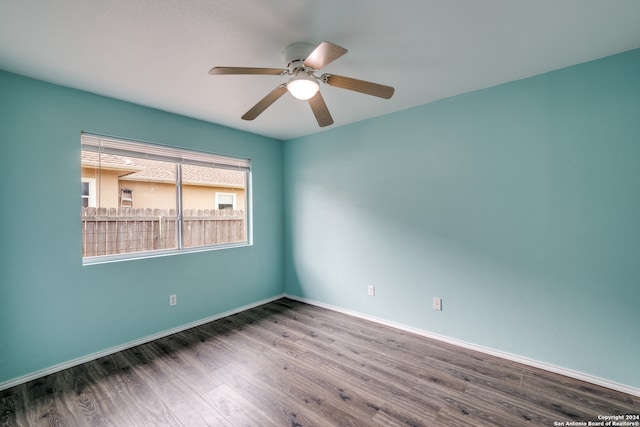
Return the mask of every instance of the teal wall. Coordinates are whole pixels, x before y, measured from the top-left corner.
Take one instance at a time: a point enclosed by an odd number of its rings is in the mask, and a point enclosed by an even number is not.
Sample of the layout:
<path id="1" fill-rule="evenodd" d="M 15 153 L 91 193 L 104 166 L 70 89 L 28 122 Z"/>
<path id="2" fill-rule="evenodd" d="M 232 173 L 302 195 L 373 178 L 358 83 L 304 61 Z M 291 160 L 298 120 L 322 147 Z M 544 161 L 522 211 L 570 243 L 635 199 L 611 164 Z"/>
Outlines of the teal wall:
<path id="1" fill-rule="evenodd" d="M 286 256 L 285 279 L 287 293 L 639 388 L 640 312 L 640 49 L 619 55 L 452 98 L 286 142 L 284 147 Z M 431 298 L 443 297 L 443 312 L 432 311 Z M 366 296 L 369 284 L 376 285 L 376 297 Z"/>
<path id="2" fill-rule="evenodd" d="M 285 142 L 270 139 L 38 81 L 0 71 L 0 383 L 287 292 L 291 294 L 592 375 L 639 388 L 640 317 L 640 49 L 615 56 Z M 79 135 L 82 130 L 253 159 L 254 246 L 90 266 L 81 266 L 78 197 L 80 171 Z M 432 296 L 443 297 L 443 312 L 430 308 Z M 168 308 L 168 294 L 178 295 L 178 306 Z M 374 299 L 365 295 L 368 284 L 377 286 Z"/>
<path id="3" fill-rule="evenodd" d="M 283 290 L 283 209 L 282 142 L 175 115 L 37 81 L 0 71 L 0 332 L 0 383 L 81 357 L 281 294 Z M 253 163 L 254 246 L 89 266 L 81 266 L 79 191 L 80 165 L 80 134 L 81 130 L 236 156 L 251 158 Z M 168 307 L 168 295 L 176 293 L 178 300 L 176 307 Z"/>

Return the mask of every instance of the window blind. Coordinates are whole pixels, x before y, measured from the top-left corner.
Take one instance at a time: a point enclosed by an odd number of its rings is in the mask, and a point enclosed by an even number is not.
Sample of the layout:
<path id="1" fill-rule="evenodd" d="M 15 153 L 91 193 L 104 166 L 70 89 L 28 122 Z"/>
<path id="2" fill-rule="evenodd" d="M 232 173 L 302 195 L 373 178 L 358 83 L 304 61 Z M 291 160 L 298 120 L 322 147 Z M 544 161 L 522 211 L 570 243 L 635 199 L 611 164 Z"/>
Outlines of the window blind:
<path id="1" fill-rule="evenodd" d="M 139 142 L 125 140 L 82 132 L 81 135 L 81 144 L 83 150 L 102 153 L 126 156 L 194 165 L 241 171 L 249 171 L 251 166 L 251 160 L 240 158 L 187 150 L 165 146 L 151 145 Z"/>

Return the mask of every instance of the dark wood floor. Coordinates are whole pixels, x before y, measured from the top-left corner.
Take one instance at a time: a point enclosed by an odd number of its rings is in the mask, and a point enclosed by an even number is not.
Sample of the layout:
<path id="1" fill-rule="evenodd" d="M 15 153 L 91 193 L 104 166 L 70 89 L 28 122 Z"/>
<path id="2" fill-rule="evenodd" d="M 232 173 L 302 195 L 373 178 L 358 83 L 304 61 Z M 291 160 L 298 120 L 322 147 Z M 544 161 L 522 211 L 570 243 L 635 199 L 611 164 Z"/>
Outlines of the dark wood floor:
<path id="1" fill-rule="evenodd" d="M 373 426 L 554 426 L 554 422 L 598 421 L 598 415 L 635 414 L 640 412 L 640 398 L 422 337 L 356 318 L 286 299 L 278 301 L 103 358 L 0 392 L 0 426 L 7 426 L 330 426 Z"/>

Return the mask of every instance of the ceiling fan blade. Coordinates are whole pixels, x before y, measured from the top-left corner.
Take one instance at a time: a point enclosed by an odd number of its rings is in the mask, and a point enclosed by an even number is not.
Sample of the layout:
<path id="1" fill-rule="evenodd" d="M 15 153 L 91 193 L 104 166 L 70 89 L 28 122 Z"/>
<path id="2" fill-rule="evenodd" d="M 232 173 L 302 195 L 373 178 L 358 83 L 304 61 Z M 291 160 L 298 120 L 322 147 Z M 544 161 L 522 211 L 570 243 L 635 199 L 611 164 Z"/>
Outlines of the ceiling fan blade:
<path id="1" fill-rule="evenodd" d="M 286 84 L 281 84 L 264 97 L 241 117 L 244 120 L 253 120 L 257 117 L 272 104 L 287 92 Z"/>
<path id="2" fill-rule="evenodd" d="M 380 97 L 386 99 L 390 99 L 394 93 L 394 88 L 392 87 L 370 82 L 347 77 L 329 74 L 322 75 L 322 80 L 329 85 L 341 88 L 359 92 L 370 95 Z"/>
<path id="3" fill-rule="evenodd" d="M 287 70 L 274 68 L 264 68 L 242 67 L 213 67 L 209 72 L 210 75 L 238 75 L 242 74 L 261 75 L 281 75 L 286 74 Z"/>
<path id="4" fill-rule="evenodd" d="M 321 94 L 319 90 L 313 97 L 308 100 L 310 106 L 313 112 L 320 127 L 324 127 L 333 124 L 333 120 Z"/>
<path id="5" fill-rule="evenodd" d="M 317 46 L 304 61 L 303 64 L 308 67 L 318 70 L 324 67 L 338 58 L 347 53 L 347 49 L 329 42 L 324 41 Z"/>

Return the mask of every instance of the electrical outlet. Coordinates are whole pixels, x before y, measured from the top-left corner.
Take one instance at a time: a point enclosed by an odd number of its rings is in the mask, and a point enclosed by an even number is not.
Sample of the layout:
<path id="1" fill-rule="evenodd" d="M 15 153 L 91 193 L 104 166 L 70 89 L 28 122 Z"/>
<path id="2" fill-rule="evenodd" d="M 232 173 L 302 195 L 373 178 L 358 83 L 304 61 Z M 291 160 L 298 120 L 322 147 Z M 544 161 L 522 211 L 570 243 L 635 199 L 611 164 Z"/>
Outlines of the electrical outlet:
<path id="1" fill-rule="evenodd" d="M 368 296 L 375 296 L 375 286 L 371 285 L 369 285 L 368 288 Z"/>
<path id="2" fill-rule="evenodd" d="M 177 298 L 175 294 L 169 296 L 169 305 L 171 306 L 175 306 L 177 303 Z"/>
<path id="3" fill-rule="evenodd" d="M 433 300 L 433 309 L 439 311 L 443 310 L 442 309 L 442 299 L 438 297 L 434 297 Z"/>

